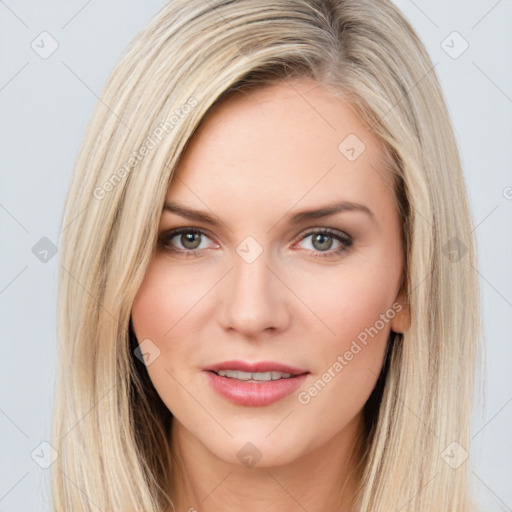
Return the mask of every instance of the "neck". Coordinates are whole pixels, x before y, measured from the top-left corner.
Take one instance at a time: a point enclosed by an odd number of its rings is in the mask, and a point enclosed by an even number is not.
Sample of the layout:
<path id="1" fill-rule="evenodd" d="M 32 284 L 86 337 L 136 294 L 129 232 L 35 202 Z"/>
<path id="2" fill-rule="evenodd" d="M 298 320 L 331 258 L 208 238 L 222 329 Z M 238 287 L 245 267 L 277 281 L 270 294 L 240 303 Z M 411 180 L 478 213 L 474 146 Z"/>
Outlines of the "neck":
<path id="1" fill-rule="evenodd" d="M 363 414 L 359 414 L 347 425 L 325 444 L 287 464 L 269 467 L 246 467 L 225 462 L 210 451 L 173 417 L 171 431 L 172 470 L 176 512 L 212 512 L 220 510 L 231 512 L 239 511 L 254 512 L 265 510 L 269 512 L 286 512 L 301 509 L 311 512 L 351 512 L 362 471 L 361 461 L 364 438 Z"/>

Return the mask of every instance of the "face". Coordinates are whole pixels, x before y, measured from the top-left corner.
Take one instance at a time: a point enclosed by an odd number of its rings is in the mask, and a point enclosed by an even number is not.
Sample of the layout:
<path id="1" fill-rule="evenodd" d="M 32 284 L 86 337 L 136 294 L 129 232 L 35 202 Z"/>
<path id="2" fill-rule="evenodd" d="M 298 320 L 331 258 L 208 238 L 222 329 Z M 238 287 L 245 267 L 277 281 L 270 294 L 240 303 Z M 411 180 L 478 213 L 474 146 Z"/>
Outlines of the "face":
<path id="1" fill-rule="evenodd" d="M 382 166 L 380 145 L 345 102 L 314 81 L 300 79 L 229 98 L 212 111 L 191 140 L 169 188 L 159 227 L 159 243 L 131 309 L 135 335 L 149 350 L 148 373 L 160 397 L 173 415 L 173 427 L 199 444 L 212 456 L 228 463 L 243 465 L 243 450 L 252 450 L 260 456 L 259 466 L 288 463 L 338 439 L 359 418 L 381 370 L 390 331 L 403 332 L 406 318 L 399 287 L 404 267 L 400 219 L 394 203 L 390 172 Z M 211 368 L 225 361 L 232 370 L 243 369 L 242 363 L 270 362 L 270 367 L 252 369 L 264 375 L 214 374 Z M 250 381 L 284 376 L 265 372 L 279 369 L 278 363 L 293 368 L 293 375 L 270 382 Z M 343 203 L 344 207 L 328 215 L 315 214 L 298 216 L 298 212 L 323 210 Z M 186 214 L 186 209 L 201 211 L 203 216 Z"/>

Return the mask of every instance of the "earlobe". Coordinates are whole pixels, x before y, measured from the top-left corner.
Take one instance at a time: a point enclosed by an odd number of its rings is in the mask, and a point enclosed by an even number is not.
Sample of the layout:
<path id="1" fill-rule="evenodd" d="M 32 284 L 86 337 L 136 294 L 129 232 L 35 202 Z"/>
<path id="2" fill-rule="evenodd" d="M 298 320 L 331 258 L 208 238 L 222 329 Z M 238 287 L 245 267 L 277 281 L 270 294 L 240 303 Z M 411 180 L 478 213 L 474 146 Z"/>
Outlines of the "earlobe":
<path id="1" fill-rule="evenodd" d="M 403 333 L 409 329 L 410 325 L 410 311 L 409 304 L 407 298 L 407 282 L 406 277 L 403 283 L 397 296 L 393 308 L 395 309 L 396 313 L 394 317 L 390 322 L 391 330 L 397 333 Z"/>
<path id="2" fill-rule="evenodd" d="M 398 307 L 396 313 L 394 317 L 390 322 L 391 330 L 397 333 L 403 333 L 409 329 L 410 325 L 410 310 L 408 305 L 403 302 L 398 302 L 401 307 L 398 312 Z"/>

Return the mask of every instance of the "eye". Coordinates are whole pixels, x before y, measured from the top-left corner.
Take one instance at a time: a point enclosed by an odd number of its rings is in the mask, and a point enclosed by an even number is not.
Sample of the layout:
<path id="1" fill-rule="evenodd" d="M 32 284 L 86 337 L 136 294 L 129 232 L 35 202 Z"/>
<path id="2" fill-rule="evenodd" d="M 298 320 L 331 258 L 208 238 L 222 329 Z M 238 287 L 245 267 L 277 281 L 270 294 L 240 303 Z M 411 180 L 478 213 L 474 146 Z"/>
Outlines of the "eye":
<path id="1" fill-rule="evenodd" d="M 353 243 L 353 241 L 351 237 L 339 231 L 328 228 L 325 228 L 307 232 L 300 240 L 300 242 L 312 236 L 311 243 L 313 249 L 317 249 L 310 253 L 310 256 L 317 257 L 330 257 L 335 256 L 351 247 Z M 330 250 L 333 244 L 333 240 L 336 240 L 340 245 L 335 250 Z"/>
<path id="2" fill-rule="evenodd" d="M 159 238 L 159 245 L 170 252 L 184 255 L 185 257 L 194 256 L 201 256 L 203 252 L 207 247 L 201 247 L 201 237 L 207 238 L 204 232 L 200 230 L 189 228 L 180 228 L 162 234 Z M 172 243 L 172 239 L 176 239 L 177 243 L 181 245 L 181 248 L 176 248 Z"/>
<path id="3" fill-rule="evenodd" d="M 202 242 L 201 238 L 208 238 L 204 232 L 198 229 L 190 228 L 179 228 L 162 234 L 159 238 L 159 245 L 169 252 L 187 257 L 193 256 L 197 257 L 201 256 L 208 246 L 201 246 Z M 301 237 L 300 242 L 311 237 L 312 251 L 308 254 L 313 257 L 330 257 L 335 256 L 351 247 L 353 243 L 352 238 L 342 232 L 328 228 L 323 228 L 308 232 Z M 333 240 L 338 242 L 339 246 L 335 250 L 330 250 L 333 244 Z M 182 246 L 176 248 L 175 243 Z"/>

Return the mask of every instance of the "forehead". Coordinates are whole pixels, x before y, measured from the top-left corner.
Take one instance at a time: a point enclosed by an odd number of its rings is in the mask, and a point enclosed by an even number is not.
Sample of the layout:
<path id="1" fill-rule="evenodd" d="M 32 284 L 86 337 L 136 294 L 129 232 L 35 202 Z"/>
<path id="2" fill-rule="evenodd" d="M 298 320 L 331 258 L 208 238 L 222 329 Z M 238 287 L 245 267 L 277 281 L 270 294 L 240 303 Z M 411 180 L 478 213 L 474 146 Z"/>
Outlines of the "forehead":
<path id="1" fill-rule="evenodd" d="M 384 169 L 380 142 L 367 128 L 345 101 L 335 96 L 321 84 L 308 79 L 301 79 L 276 84 L 245 93 L 238 93 L 223 100 L 206 117 L 190 141 L 176 169 L 176 177 L 169 188 L 167 199 L 181 199 L 191 206 L 200 208 L 210 204 L 225 209 L 231 204 L 239 207 L 243 204 L 253 214 L 257 205 L 261 207 L 290 208 L 300 200 L 302 206 L 334 200 L 341 197 L 355 201 L 375 197 L 388 202 L 392 201 L 391 179 Z"/>

